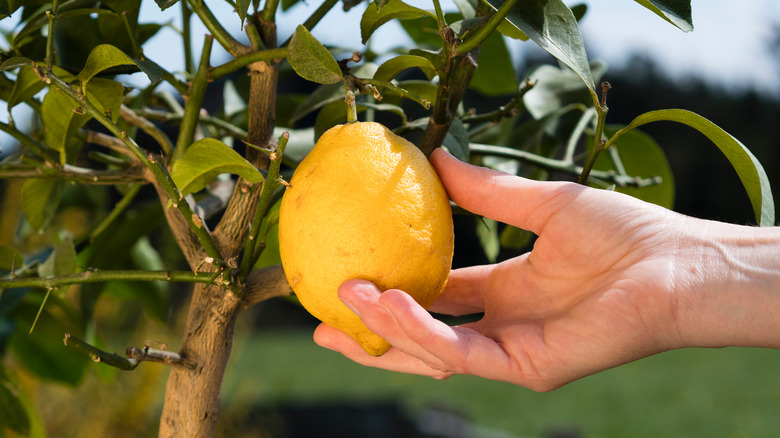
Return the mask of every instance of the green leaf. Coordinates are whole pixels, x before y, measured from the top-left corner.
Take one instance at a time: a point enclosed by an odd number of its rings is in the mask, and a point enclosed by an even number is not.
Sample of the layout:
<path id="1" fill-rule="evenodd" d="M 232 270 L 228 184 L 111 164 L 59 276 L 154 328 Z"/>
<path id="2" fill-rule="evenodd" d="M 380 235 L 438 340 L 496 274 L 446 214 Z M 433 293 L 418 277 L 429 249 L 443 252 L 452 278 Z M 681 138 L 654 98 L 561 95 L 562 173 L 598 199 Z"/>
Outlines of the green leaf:
<path id="1" fill-rule="evenodd" d="M 75 247 L 72 241 L 69 237 L 62 240 L 54 249 L 49 256 L 38 268 L 38 275 L 42 277 L 57 276 L 72 274 L 77 272 Z"/>
<path id="2" fill-rule="evenodd" d="M 430 81 L 422 80 L 408 80 L 406 81 L 402 81 L 397 84 L 398 88 L 403 90 L 422 99 L 427 100 L 431 105 L 435 104 L 437 96 L 437 85 Z M 381 91 L 383 95 L 388 93 L 393 94 L 393 89 L 385 88 Z"/>
<path id="3" fill-rule="evenodd" d="M 497 221 L 482 217 L 478 217 L 476 220 L 476 230 L 477 236 L 484 253 L 489 261 L 492 263 L 496 262 L 500 249 L 500 244 Z"/>
<path id="4" fill-rule="evenodd" d="M 44 127 L 44 138 L 47 145 L 53 149 L 60 152 L 61 162 L 64 163 L 65 159 L 66 148 L 71 137 L 79 129 L 90 119 L 90 117 L 77 111 L 78 105 L 73 99 L 58 89 L 51 87 L 43 100 L 40 115 L 42 123 Z"/>
<path id="5" fill-rule="evenodd" d="M 672 121 L 687 125 L 699 131 L 711 140 L 721 151 L 731 163 L 743 184 L 753 207 L 757 222 L 760 226 L 773 226 L 775 221 L 775 207 L 768 178 L 762 166 L 756 158 L 741 142 L 707 119 L 690 111 L 678 109 L 667 109 L 654 111 L 639 115 L 625 128 L 620 130 L 608 141 L 608 145 L 618 140 L 622 135 L 631 130 L 645 124 L 658 121 Z"/>
<path id="6" fill-rule="evenodd" d="M 689 32 L 693 30 L 693 26 L 691 10 L 691 4 L 690 0 L 635 0 L 635 1 L 665 20 L 685 32 Z"/>
<path id="7" fill-rule="evenodd" d="M 220 141 L 212 138 L 204 138 L 190 145 L 182 157 L 174 162 L 171 173 L 173 180 L 185 196 L 203 189 L 219 174 L 228 173 L 236 174 L 253 184 L 263 180 L 262 174 L 250 163 L 243 158 L 239 153 Z"/>
<path id="8" fill-rule="evenodd" d="M 31 423 L 24 405 L 20 398 L 21 388 L 10 377 L 2 362 L 0 362 L 0 427 L 6 427 L 21 435 L 28 436 L 31 429 Z M 1 434 L 3 429 L 0 429 Z"/>
<path id="9" fill-rule="evenodd" d="M 25 330 L 17 330 L 10 340 L 10 345 L 16 358 L 26 369 L 42 378 L 74 385 L 82 379 L 90 362 L 83 354 L 63 345 L 63 336 L 73 328 L 66 325 L 45 307 L 32 334 L 28 334 Z M 29 302 L 15 309 L 16 322 L 19 327 L 30 327 L 41 303 Z"/>
<path id="10" fill-rule="evenodd" d="M 525 249 L 531 241 L 534 235 L 534 234 L 529 231 L 518 228 L 507 224 L 500 234 L 500 243 L 502 247 L 518 250 Z"/>
<path id="11" fill-rule="evenodd" d="M 297 105 L 292 115 L 290 116 L 289 123 L 293 124 L 309 114 L 318 110 L 326 105 L 336 101 L 344 101 L 345 96 L 343 84 L 338 83 L 332 84 L 323 84 L 318 87 Z M 359 78 L 372 77 L 376 72 L 376 66 L 372 63 L 366 63 L 351 70 L 352 74 Z"/>
<path id="12" fill-rule="evenodd" d="M 324 46 L 315 38 L 311 34 L 304 26 L 299 25 L 296 30 L 291 39 L 289 45 L 288 61 L 296 73 L 303 78 L 313 82 L 324 84 L 331 84 L 339 82 L 343 79 L 343 73 L 338 63 L 325 46 Z"/>
<path id="13" fill-rule="evenodd" d="M 505 36 L 518 40 L 526 41 L 530 38 L 523 32 L 506 20 L 503 20 L 497 28 L 498 32 Z"/>
<path id="14" fill-rule="evenodd" d="M 22 208 L 27 219 L 33 229 L 42 232 L 45 227 L 55 214 L 65 188 L 65 182 L 61 179 L 30 179 L 25 182 L 22 189 Z"/>
<path id="15" fill-rule="evenodd" d="M 246 18 L 249 7 L 253 0 L 236 0 L 236 9 L 238 13 L 242 28 Z"/>
<path id="16" fill-rule="evenodd" d="M 620 163 L 628 175 L 644 178 L 658 177 L 662 178 L 662 183 L 640 188 L 634 187 L 616 187 L 616 191 L 630 195 L 648 202 L 672 209 L 674 205 L 675 187 L 673 174 L 663 150 L 652 137 L 638 130 L 632 130 L 623 135 L 606 151 L 600 154 L 593 169 L 608 171 L 617 171 L 617 167 L 611 155 L 617 154 Z M 624 126 L 607 126 L 604 133 L 609 137 Z M 591 138 L 589 144 L 593 143 Z"/>
<path id="17" fill-rule="evenodd" d="M 114 123 L 118 123 L 124 92 L 124 85 L 116 81 L 102 78 L 93 78 L 89 83 L 87 90 L 87 96 L 89 101 L 99 109 L 102 113 L 110 115 Z"/>
<path id="18" fill-rule="evenodd" d="M 578 4 L 570 7 L 575 18 L 578 22 L 582 20 L 587 11 L 587 5 L 583 3 L 584 4 Z"/>
<path id="19" fill-rule="evenodd" d="M 523 96 L 523 102 L 526 108 L 534 118 L 540 119 L 559 110 L 564 106 L 574 103 L 591 104 L 591 99 L 586 87 L 576 74 L 570 70 L 550 65 L 542 65 L 528 73 L 528 77 L 536 82 L 535 86 Z M 600 64 L 594 63 L 592 70 L 597 78 L 604 69 Z"/>
<path id="20" fill-rule="evenodd" d="M 24 265 L 24 261 L 22 253 L 14 247 L 6 246 L 0 246 L 0 271 L 9 271 L 13 268 L 18 269 Z"/>
<path id="21" fill-rule="evenodd" d="M 442 45 L 442 40 L 438 30 L 437 23 L 431 16 L 427 14 L 417 18 L 405 19 L 400 21 L 401 26 L 416 44 L 418 48 L 424 48 L 436 50 L 440 50 Z M 445 14 L 445 20 L 449 19 L 456 20 L 460 19 L 457 15 Z"/>
<path id="22" fill-rule="evenodd" d="M 560 0 L 524 0 L 516 4 L 506 17 L 507 21 L 525 34 L 542 48 L 572 69 L 582 80 L 591 91 L 595 94 L 595 83 L 592 76 L 581 34 L 575 17 L 570 9 Z M 503 5 L 503 0 L 485 0 L 493 9 L 497 10 Z"/>
<path id="23" fill-rule="evenodd" d="M 468 133 L 462 121 L 458 118 L 454 118 L 446 135 L 443 141 L 443 146 L 445 146 L 450 153 L 461 161 L 468 162 L 469 156 L 469 142 Z"/>
<path id="24" fill-rule="evenodd" d="M 8 100 L 8 108 L 9 110 L 18 104 L 32 97 L 45 88 L 46 84 L 41 79 L 35 71 L 34 67 L 25 65 L 20 68 L 14 86 L 13 90 Z"/>
<path id="25" fill-rule="evenodd" d="M 464 19 L 476 18 L 476 5 L 472 1 L 468 0 L 453 0 L 456 6 Z"/>
<path id="26" fill-rule="evenodd" d="M 469 87 L 476 90 L 482 94 L 489 97 L 504 95 L 508 95 L 517 93 L 518 87 L 515 70 L 510 55 L 503 38 L 500 34 L 494 32 L 489 35 L 482 44 L 480 51 L 478 66 L 470 83 Z"/>
<path id="27" fill-rule="evenodd" d="M 4 61 L 0 66 L 0 71 L 11 70 L 20 67 L 27 66 L 31 66 L 35 63 L 31 59 L 24 57 L 11 57 Z M 0 0 L 1 4 L 2 0 Z"/>
<path id="28" fill-rule="evenodd" d="M 263 251 L 254 266 L 254 270 L 269 266 L 281 264 L 278 235 L 278 222 L 279 210 L 281 203 L 280 199 L 270 207 L 266 215 L 263 220 L 262 229 L 267 229 L 263 239 L 264 247 Z"/>
<path id="29" fill-rule="evenodd" d="M 386 61 L 379 67 L 374 75 L 373 80 L 390 81 L 404 71 L 411 68 L 417 68 L 421 69 L 428 79 L 432 79 L 435 75 L 434 66 L 429 59 L 424 57 L 410 54 L 411 55 L 401 55 L 390 59 Z"/>
<path id="30" fill-rule="evenodd" d="M 343 84 L 337 83 L 332 84 L 323 84 L 319 86 L 299 104 L 290 119 L 290 123 L 293 124 L 309 114 L 333 102 L 339 101 L 343 101 L 345 96 L 344 91 Z"/>
<path id="31" fill-rule="evenodd" d="M 176 4 L 180 0 L 155 0 L 155 1 L 160 9 L 162 11 Z"/>
<path id="32" fill-rule="evenodd" d="M 415 19 L 426 16 L 436 19 L 436 15 L 431 12 L 407 4 L 400 0 L 389 0 L 383 7 L 379 8 L 376 2 L 371 2 L 363 13 L 360 24 L 361 30 L 362 43 L 366 44 L 373 32 L 386 23 L 394 19 L 405 20 Z"/>
<path id="33" fill-rule="evenodd" d="M 96 75 L 106 70 L 117 67 L 124 66 L 135 66 L 147 75 L 152 84 L 161 81 L 163 70 L 153 62 L 146 60 L 140 61 L 132 59 L 118 48 L 109 44 L 102 44 L 92 49 L 84 67 L 78 75 L 78 79 L 85 85 Z"/>

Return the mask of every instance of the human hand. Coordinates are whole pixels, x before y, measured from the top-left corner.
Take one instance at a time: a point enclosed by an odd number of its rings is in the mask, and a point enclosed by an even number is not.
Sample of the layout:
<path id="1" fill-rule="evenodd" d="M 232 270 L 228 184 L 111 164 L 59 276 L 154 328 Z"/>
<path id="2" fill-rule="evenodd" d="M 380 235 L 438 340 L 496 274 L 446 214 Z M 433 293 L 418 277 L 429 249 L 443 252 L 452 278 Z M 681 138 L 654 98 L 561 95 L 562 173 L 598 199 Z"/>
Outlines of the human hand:
<path id="1" fill-rule="evenodd" d="M 497 264 L 453 270 L 443 294 L 430 311 L 455 315 L 485 312 L 482 320 L 452 328 L 435 319 L 402 290 L 379 291 L 373 284 L 360 280 L 348 280 L 338 290 L 340 298 L 361 317 L 366 326 L 394 346 L 381 357 L 366 354 L 352 338 L 322 323 L 315 332 L 315 342 L 365 365 L 445 379 L 454 374 L 470 374 L 513 383 L 541 391 L 550 390 L 577 379 L 657 352 L 689 345 L 679 320 L 680 306 L 688 307 L 689 291 L 701 288 L 702 276 L 694 265 L 703 259 L 693 238 L 709 222 L 689 218 L 619 193 L 593 189 L 571 183 L 533 181 L 462 163 L 438 149 L 431 160 L 451 198 L 460 206 L 475 213 L 534 232 L 538 237 L 531 252 Z"/>

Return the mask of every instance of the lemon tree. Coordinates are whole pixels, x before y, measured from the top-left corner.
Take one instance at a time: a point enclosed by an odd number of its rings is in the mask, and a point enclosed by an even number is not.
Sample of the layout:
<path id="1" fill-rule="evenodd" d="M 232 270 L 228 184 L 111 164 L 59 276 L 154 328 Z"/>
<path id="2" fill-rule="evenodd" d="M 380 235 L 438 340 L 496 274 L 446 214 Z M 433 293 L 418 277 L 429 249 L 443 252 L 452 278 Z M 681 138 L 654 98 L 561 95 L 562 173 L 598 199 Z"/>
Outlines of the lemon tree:
<path id="1" fill-rule="evenodd" d="M 151 406 L 162 437 L 209 437 L 216 432 L 221 387 L 241 310 L 262 301 L 297 294 L 306 310 L 354 335 L 369 352 L 380 355 L 389 345 L 372 335 L 335 299 L 334 290 L 342 280 L 357 276 L 412 292 L 421 303 L 428 306 L 443 288 L 453 255 L 451 206 L 425 156 L 442 146 L 461 159 L 536 179 L 565 177 L 671 206 L 674 188 L 667 159 L 656 143 L 637 129 L 661 121 L 678 122 L 704 134 L 733 166 L 744 187 L 758 225 L 774 224 L 774 206 L 766 172 L 744 144 L 703 116 L 679 109 L 651 111 L 622 126 L 607 124 L 608 71 L 588 57 L 578 23 L 588 8 L 558 0 L 457 0 L 450 6 L 436 0 L 414 6 L 401 0 L 325 0 L 304 17 L 288 12 L 299 0 L 155 0 L 0 0 L 0 22 L 6 42 L 0 48 L 0 96 L 7 110 L 0 125 L 0 435 L 44 436 L 47 425 L 31 390 L 57 383 L 78 387 L 93 373 L 104 381 L 129 378 L 115 371 L 171 366 L 164 391 L 138 390 L 136 397 L 165 392 L 164 399 L 136 403 Z M 502 248 L 523 248 L 534 238 L 526 232 L 479 218 L 469 218 L 488 260 L 496 260 Z M 630 3 L 684 31 L 693 29 L 690 1 L 644 0 Z M 319 39 L 323 18 L 336 8 L 358 11 L 338 24 L 359 34 L 348 49 L 326 46 Z M 518 71 L 509 54 L 508 40 L 541 47 L 560 62 Z M 162 327 L 170 320 L 183 321 L 179 333 L 161 341 L 145 342 L 136 329 Z M 406 35 L 393 47 L 377 54 L 372 43 L 389 22 Z M 177 15 L 175 23 L 144 18 L 142 5 Z M 182 61 L 180 68 L 166 69 L 162 60 L 176 54 Z M 177 297 L 185 285 L 193 292 L 183 310 Z M 165 53 L 144 49 L 163 38 Z M 96 435 L 117 436 L 118 430 L 102 430 Z M 230 13 L 216 14 L 223 2 Z"/>

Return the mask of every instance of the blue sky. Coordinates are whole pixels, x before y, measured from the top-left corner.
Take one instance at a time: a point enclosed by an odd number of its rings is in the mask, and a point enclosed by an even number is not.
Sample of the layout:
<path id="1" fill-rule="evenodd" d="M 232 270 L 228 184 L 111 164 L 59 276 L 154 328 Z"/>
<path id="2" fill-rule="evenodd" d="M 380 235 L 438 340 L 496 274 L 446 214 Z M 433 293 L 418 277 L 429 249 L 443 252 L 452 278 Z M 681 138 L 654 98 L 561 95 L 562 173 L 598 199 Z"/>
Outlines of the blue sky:
<path id="1" fill-rule="evenodd" d="M 584 1 L 590 8 L 580 24 L 591 60 L 602 60 L 613 66 L 619 66 L 627 61 L 632 53 L 645 53 L 656 59 L 665 70 L 676 76 L 702 75 L 711 82 L 739 91 L 746 88 L 755 88 L 763 92 L 780 96 L 780 62 L 774 61 L 768 49 L 773 27 L 780 27 L 780 1 L 776 0 L 692 0 L 694 32 L 685 33 L 664 21 L 632 0 L 584 0 L 567 2 L 573 5 Z M 312 32 L 325 43 L 360 50 L 359 20 L 364 6 L 357 6 L 345 14 L 338 4 Z M 179 50 L 179 37 L 170 29 L 164 29 L 147 45 L 146 54 L 171 71 L 181 70 L 183 59 Z M 291 20 L 280 20 L 280 40 L 286 39 L 292 32 L 296 24 L 302 22 L 322 2 L 318 0 L 304 0 L 287 12 Z M 377 51 L 404 43 L 405 38 L 398 24 L 391 22 L 379 29 L 372 38 L 372 48 Z M 178 5 L 161 12 L 154 1 L 146 0 L 142 4 L 142 19 L 150 21 L 170 21 L 180 29 L 180 9 Z M 235 35 L 240 35 L 238 18 L 225 1 L 210 0 L 209 4 L 226 28 L 235 30 Z M 205 29 L 194 20 L 194 49 L 199 54 Z M 213 64 L 221 63 L 228 56 L 217 48 L 213 56 Z M 405 0 L 419 7 L 432 8 L 431 0 Z M 519 50 L 533 50 L 533 42 L 512 45 Z M 13 18 L 0 21 L 0 27 L 6 28 Z M 4 106 L 0 111 L 0 120 L 7 120 Z M 454 3 L 443 0 L 446 7 L 454 9 Z M 9 139 L 0 134 L 0 145 Z"/>
<path id="2" fill-rule="evenodd" d="M 584 0 L 567 2 L 569 4 L 586 3 L 590 9 L 581 23 L 582 32 L 589 50 L 589 58 L 606 61 L 609 65 L 618 66 L 627 61 L 632 53 L 641 52 L 652 56 L 670 73 L 681 76 L 701 74 L 713 82 L 738 90 L 747 87 L 755 87 L 780 96 L 780 63 L 773 61 L 768 49 L 773 27 L 780 26 L 780 0 L 750 0 L 738 2 L 731 0 L 692 0 L 694 32 L 684 33 L 631 0 Z M 355 7 L 346 14 L 337 5 L 314 30 L 313 34 L 327 43 L 360 50 L 359 20 L 364 6 Z M 153 42 L 148 52 L 154 60 L 174 70 L 180 67 L 182 61 L 178 54 L 164 53 L 174 35 L 170 30 L 161 33 Z M 280 39 L 285 39 L 321 2 L 317 0 L 302 1 L 289 11 L 292 20 L 282 21 L 279 29 Z M 378 51 L 397 45 L 406 40 L 397 24 L 391 22 L 382 27 L 372 38 L 372 48 Z M 238 31 L 238 19 L 226 2 L 212 1 L 210 5 L 226 27 Z M 145 1 L 142 13 L 151 19 L 161 14 L 179 24 L 179 7 L 173 7 L 161 13 L 153 1 Z M 432 9 L 431 0 L 405 0 L 412 5 Z M 202 39 L 194 40 L 194 47 L 200 48 Z M 518 50 L 525 50 L 530 43 L 521 43 Z M 200 33 L 206 30 L 195 27 Z"/>

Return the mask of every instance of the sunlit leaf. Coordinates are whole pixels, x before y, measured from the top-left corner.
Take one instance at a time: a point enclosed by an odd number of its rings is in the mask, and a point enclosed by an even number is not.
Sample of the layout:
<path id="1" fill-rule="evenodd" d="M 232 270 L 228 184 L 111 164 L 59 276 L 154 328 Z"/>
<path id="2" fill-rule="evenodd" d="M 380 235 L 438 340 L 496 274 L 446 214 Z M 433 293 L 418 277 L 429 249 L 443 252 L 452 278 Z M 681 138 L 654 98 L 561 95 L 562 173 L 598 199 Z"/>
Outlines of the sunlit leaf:
<path id="1" fill-rule="evenodd" d="M 662 18 L 685 32 L 689 32 L 693 30 L 693 26 L 691 10 L 691 0 L 635 0 L 635 1 Z"/>
<path id="2" fill-rule="evenodd" d="M 668 109 L 648 112 L 636 117 L 627 127 L 619 131 L 609 142 L 616 141 L 625 133 L 632 129 L 648 123 L 659 121 L 672 121 L 687 125 L 697 130 L 706 136 L 717 146 L 730 162 L 737 173 L 745 188 L 752 205 L 757 223 L 762 226 L 773 226 L 775 221 L 775 208 L 770 184 L 766 173 L 762 166 L 757 159 L 741 142 L 707 119 L 690 111 L 679 109 Z"/>
<path id="3" fill-rule="evenodd" d="M 91 51 L 84 67 L 78 75 L 78 79 L 85 84 L 89 82 L 92 77 L 106 70 L 121 66 L 134 66 L 146 74 L 149 79 L 152 83 L 156 83 L 161 80 L 163 71 L 158 65 L 151 61 L 147 60 L 135 60 L 131 58 L 115 46 L 108 44 L 100 44 Z"/>
<path id="4" fill-rule="evenodd" d="M 434 75 L 434 65 L 425 57 L 413 55 L 401 55 L 390 59 L 381 64 L 374 75 L 374 79 L 384 81 L 390 81 L 404 71 L 411 68 L 420 68 L 430 80 Z"/>
<path id="5" fill-rule="evenodd" d="M 325 46 L 324 46 L 315 38 L 311 34 L 304 26 L 299 25 L 296 30 L 291 39 L 289 45 L 288 61 L 296 73 L 303 78 L 316 83 L 327 84 L 337 83 L 343 79 L 343 74 L 338 63 Z"/>
<path id="6" fill-rule="evenodd" d="M 220 141 L 212 138 L 203 138 L 189 146 L 183 156 L 174 162 L 171 172 L 171 176 L 181 191 L 185 195 L 199 191 L 212 182 L 217 175 L 225 173 L 237 174 L 249 182 L 256 183 L 263 180 L 262 174 L 250 163 L 234 150 Z"/>
<path id="7" fill-rule="evenodd" d="M 375 1 L 370 3 L 364 12 L 361 18 L 361 31 L 362 43 L 365 44 L 373 33 L 380 27 L 393 19 L 406 20 L 414 19 L 426 16 L 436 19 L 436 16 L 432 12 L 409 5 L 400 0 L 389 0 L 380 9 Z"/>
<path id="8" fill-rule="evenodd" d="M 534 118 L 540 119 L 572 103 L 591 104 L 590 96 L 584 84 L 574 72 L 568 69 L 549 65 L 542 65 L 528 72 L 528 77 L 535 82 L 535 86 L 522 97 L 526 108 Z M 591 68 L 596 78 L 600 77 L 605 69 L 603 65 L 594 62 Z"/>
<path id="9" fill-rule="evenodd" d="M 576 72 L 589 89 L 595 93 L 595 83 L 591 74 L 587 56 L 576 19 L 571 10 L 560 0 L 525 0 L 517 3 L 507 16 L 506 20 L 525 34 L 542 48 Z M 503 0 L 485 0 L 493 9 L 497 10 L 503 5 Z"/>

